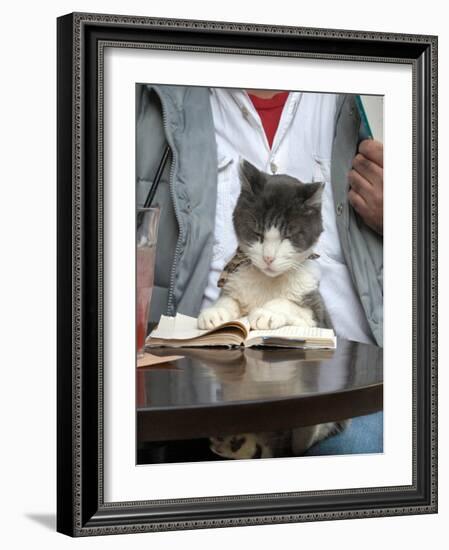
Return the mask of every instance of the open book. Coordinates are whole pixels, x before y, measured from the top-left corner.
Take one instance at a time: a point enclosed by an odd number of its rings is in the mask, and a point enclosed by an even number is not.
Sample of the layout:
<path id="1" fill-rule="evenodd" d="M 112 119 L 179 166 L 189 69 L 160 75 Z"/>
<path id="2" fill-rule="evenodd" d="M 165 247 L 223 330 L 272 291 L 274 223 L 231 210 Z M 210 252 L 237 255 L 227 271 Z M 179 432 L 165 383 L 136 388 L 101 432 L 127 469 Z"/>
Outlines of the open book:
<path id="1" fill-rule="evenodd" d="M 224 323 L 218 327 L 210 330 L 201 330 L 197 328 L 197 319 L 177 313 L 176 317 L 161 316 L 159 324 L 147 338 L 146 343 L 146 348 L 159 347 L 191 347 L 224 346 L 230 347 L 239 346 L 249 347 L 260 346 L 311 349 L 336 349 L 336 338 L 333 329 L 309 328 L 294 326 L 285 326 L 277 329 L 263 330 L 251 330 L 248 318 L 242 318 Z"/>

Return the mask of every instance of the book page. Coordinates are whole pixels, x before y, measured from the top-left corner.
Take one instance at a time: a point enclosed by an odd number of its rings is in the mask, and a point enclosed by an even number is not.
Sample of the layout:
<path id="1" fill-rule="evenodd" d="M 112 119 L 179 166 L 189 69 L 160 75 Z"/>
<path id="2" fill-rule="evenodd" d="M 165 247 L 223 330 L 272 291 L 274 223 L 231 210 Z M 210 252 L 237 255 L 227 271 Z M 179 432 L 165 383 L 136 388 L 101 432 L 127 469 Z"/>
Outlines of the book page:
<path id="1" fill-rule="evenodd" d="M 268 337 L 286 338 L 297 339 L 320 338 L 333 338 L 335 335 L 333 330 L 316 327 L 307 327 L 285 326 L 277 329 L 261 330 L 251 330 L 247 338 L 251 339 L 261 337 L 261 338 Z"/>
<path id="2" fill-rule="evenodd" d="M 155 328 L 147 339 L 148 342 L 155 338 L 167 340 L 190 340 L 208 335 L 220 331 L 224 331 L 228 327 L 235 327 L 241 330 L 243 337 L 246 337 L 249 330 L 249 323 L 246 318 L 236 320 L 225 323 L 213 329 L 205 330 L 198 329 L 197 324 L 197 319 L 192 317 L 181 314 L 177 314 L 174 318 L 162 315 L 159 323 L 156 329 Z"/>
<path id="3" fill-rule="evenodd" d="M 150 338 L 173 339 L 192 339 L 203 335 L 207 333 L 207 330 L 199 330 L 197 327 L 197 319 L 195 318 L 178 314 L 176 317 L 171 317 L 163 315 L 161 317 L 158 326 L 154 329 L 150 335 Z"/>

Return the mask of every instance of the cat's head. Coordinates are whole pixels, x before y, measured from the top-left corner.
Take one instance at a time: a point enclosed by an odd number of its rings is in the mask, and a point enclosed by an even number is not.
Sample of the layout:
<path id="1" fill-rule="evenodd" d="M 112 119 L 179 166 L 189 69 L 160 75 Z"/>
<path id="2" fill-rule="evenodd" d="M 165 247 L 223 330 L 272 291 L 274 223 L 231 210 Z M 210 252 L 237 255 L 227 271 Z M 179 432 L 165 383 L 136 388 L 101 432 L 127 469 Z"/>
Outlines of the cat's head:
<path id="1" fill-rule="evenodd" d="M 260 171 L 246 160 L 240 160 L 240 168 L 241 192 L 233 216 L 234 226 L 241 250 L 249 257 L 253 265 L 268 276 L 275 277 L 301 265 L 309 256 L 323 229 L 321 211 L 321 197 L 324 186 L 322 183 L 303 183 L 293 177 L 286 175 L 270 175 Z"/>

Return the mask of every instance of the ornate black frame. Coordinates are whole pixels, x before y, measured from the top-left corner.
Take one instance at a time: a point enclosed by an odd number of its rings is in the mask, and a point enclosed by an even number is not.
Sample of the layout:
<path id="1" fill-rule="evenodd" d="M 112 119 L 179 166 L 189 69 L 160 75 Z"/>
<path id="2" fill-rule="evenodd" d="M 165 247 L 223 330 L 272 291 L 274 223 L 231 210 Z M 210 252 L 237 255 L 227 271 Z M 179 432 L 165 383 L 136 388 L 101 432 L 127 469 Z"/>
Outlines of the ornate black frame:
<path id="1" fill-rule="evenodd" d="M 232 23 L 77 13 L 58 18 L 58 426 L 58 465 L 57 530 L 68 535 L 77 536 L 216 527 L 426 513 L 437 512 L 437 38 L 433 36 L 394 34 Z M 133 502 L 103 503 L 102 455 L 103 388 L 102 369 L 102 127 L 103 49 L 106 45 L 121 47 L 143 47 L 278 56 L 288 56 L 411 64 L 413 72 L 413 366 L 413 484 L 408 486 L 345 490 Z"/>

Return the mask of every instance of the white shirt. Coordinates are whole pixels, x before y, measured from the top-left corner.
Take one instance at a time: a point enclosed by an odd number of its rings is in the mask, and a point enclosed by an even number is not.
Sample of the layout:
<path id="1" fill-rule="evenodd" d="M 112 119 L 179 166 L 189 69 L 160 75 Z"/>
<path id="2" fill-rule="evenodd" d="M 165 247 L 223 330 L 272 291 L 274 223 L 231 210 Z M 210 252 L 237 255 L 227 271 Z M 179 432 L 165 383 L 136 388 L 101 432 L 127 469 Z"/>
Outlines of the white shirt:
<path id="1" fill-rule="evenodd" d="M 270 149 L 261 120 L 247 93 L 243 90 L 211 88 L 210 93 L 211 104 L 215 128 L 218 158 L 217 200 L 213 252 L 213 256 L 202 308 L 210 306 L 217 300 L 220 290 L 217 286 L 218 279 L 225 265 L 235 253 L 237 242 L 231 217 L 241 190 L 238 169 L 239 156 L 245 158 L 259 169 L 271 174 L 284 173 L 295 177 L 304 182 L 325 182 L 322 204 L 323 225 L 324 229 L 314 250 L 320 257 L 317 261 L 321 270 L 320 290 L 332 320 L 337 335 L 355 341 L 373 343 L 367 322 L 344 260 L 337 230 L 335 209 L 330 180 L 330 171 L 336 101 L 336 94 L 326 94 L 291 92 L 286 101 L 272 145 Z"/>

